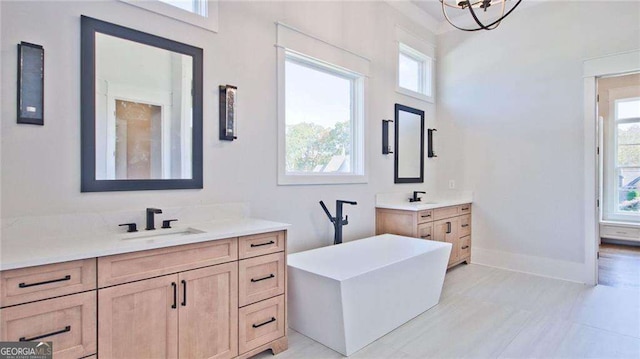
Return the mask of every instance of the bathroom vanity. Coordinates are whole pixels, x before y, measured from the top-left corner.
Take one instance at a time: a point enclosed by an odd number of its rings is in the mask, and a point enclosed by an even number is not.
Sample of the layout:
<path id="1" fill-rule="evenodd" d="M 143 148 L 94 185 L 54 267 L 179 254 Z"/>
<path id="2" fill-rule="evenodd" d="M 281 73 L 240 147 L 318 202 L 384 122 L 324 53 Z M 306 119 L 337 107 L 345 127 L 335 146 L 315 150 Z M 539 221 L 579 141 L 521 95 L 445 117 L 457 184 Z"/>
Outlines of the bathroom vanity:
<path id="1" fill-rule="evenodd" d="M 451 243 L 452 248 L 448 264 L 449 268 L 462 263 L 470 263 L 471 255 L 471 203 L 466 200 L 458 201 L 439 201 L 435 203 L 424 202 L 410 203 L 377 203 L 376 208 L 376 235 L 387 233 Z"/>
<path id="2" fill-rule="evenodd" d="M 0 273 L 0 341 L 53 341 L 54 358 L 151 358 L 246 358 L 268 349 L 277 354 L 287 348 L 286 287 L 286 224 L 257 220 L 243 219 L 198 226 L 199 232 L 187 236 L 171 235 L 161 239 L 151 237 L 87 239 L 86 243 L 77 243 L 80 248 L 56 252 L 50 257 L 32 256 L 32 266 L 3 261 Z M 28 254 L 16 253 L 15 259 L 26 258 Z M 61 247 L 71 246 L 68 241 L 59 243 Z"/>

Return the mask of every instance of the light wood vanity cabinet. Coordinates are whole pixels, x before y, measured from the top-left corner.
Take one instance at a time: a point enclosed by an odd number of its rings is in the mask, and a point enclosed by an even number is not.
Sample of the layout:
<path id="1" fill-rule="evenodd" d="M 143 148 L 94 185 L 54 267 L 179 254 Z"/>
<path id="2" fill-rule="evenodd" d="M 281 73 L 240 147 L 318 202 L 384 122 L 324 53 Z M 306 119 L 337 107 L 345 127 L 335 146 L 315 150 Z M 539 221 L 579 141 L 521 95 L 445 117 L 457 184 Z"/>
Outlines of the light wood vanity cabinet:
<path id="1" fill-rule="evenodd" d="M 452 243 L 452 248 L 448 268 L 464 262 L 470 263 L 471 251 L 471 204 L 458 205 L 419 211 L 414 211 L 380 208 L 376 208 L 376 234 L 383 234 L 388 233 Z"/>
<path id="2" fill-rule="evenodd" d="M 78 358 L 96 355 L 102 358 L 247 358 L 268 349 L 278 353 L 287 349 L 286 324 L 286 230 L 115 255 L 0 272 L 0 341 L 39 340 L 53 341 L 55 359 Z"/>

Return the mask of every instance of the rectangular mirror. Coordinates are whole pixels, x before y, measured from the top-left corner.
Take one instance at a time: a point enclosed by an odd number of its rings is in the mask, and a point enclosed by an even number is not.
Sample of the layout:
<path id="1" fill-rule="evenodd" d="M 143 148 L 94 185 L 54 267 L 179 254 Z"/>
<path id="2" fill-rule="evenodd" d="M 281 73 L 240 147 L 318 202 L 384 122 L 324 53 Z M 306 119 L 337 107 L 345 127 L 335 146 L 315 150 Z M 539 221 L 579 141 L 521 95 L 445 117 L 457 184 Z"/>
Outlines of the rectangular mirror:
<path id="1" fill-rule="evenodd" d="M 202 49 L 95 19 L 82 16 L 81 66 L 82 76 L 82 192 L 202 188 L 202 72 L 203 60 Z"/>
<path id="2" fill-rule="evenodd" d="M 424 111 L 398 104 L 395 104 L 395 120 L 394 183 L 423 183 L 424 179 Z"/>

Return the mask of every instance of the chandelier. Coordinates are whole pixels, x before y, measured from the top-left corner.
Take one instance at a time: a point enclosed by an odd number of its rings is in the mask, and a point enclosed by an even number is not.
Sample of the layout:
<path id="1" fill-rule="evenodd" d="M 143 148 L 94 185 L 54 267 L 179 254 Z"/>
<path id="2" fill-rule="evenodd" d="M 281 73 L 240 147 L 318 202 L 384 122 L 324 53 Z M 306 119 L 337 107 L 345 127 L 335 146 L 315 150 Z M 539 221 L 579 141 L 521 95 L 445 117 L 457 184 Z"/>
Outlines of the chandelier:
<path id="1" fill-rule="evenodd" d="M 495 29 L 505 17 L 506 17 L 519 5 L 522 0 L 518 0 L 509 10 L 505 12 L 507 0 L 438 0 L 441 2 L 443 14 L 448 22 L 457 29 L 465 31 L 491 30 Z M 452 11 L 451 9 L 466 11 L 468 10 L 476 24 L 477 27 L 466 28 L 454 24 L 448 11 Z M 500 6 L 500 14 L 495 19 L 481 21 L 479 13 L 485 12 L 492 6 Z"/>

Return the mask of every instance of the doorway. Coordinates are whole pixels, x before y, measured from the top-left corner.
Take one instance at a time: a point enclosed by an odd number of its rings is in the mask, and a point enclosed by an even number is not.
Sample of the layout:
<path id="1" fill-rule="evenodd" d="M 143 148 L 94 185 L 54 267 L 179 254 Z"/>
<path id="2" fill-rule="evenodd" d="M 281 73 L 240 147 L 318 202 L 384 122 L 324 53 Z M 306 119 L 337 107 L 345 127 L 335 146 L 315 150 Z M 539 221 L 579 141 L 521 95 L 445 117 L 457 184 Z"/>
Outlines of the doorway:
<path id="1" fill-rule="evenodd" d="M 625 287 L 640 288 L 640 73 L 601 77 L 597 78 L 597 107 L 599 134 L 599 158 L 598 162 L 599 182 L 599 196 L 600 200 L 599 213 L 600 238 L 599 239 L 598 284 L 616 287 Z"/>

